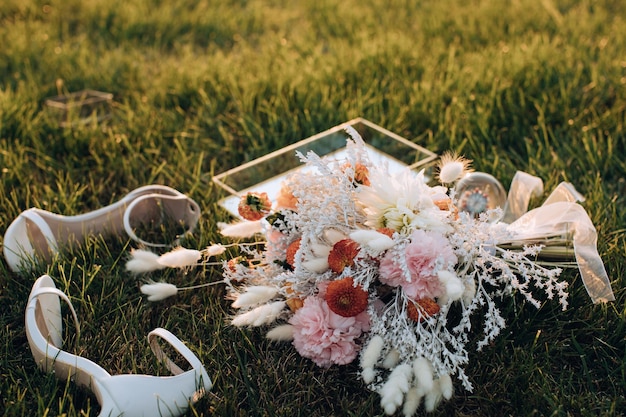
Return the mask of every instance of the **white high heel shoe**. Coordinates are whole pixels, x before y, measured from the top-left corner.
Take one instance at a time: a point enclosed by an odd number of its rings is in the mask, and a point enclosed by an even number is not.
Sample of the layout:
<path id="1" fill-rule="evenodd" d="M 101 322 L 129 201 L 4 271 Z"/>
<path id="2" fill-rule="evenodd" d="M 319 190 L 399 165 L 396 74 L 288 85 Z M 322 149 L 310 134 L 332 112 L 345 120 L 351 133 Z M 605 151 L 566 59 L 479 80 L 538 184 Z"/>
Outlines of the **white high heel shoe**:
<path id="1" fill-rule="evenodd" d="M 79 325 L 75 311 L 68 297 L 55 287 L 53 280 L 47 275 L 42 275 L 34 284 L 30 294 L 25 315 L 26 333 L 32 353 L 39 367 L 48 372 L 54 371 L 57 377 L 65 380 L 69 378 L 80 386 L 90 389 L 95 395 L 101 407 L 99 416 L 150 417 L 159 416 L 172 417 L 181 415 L 195 402 L 211 389 L 212 383 L 205 369 L 197 357 L 177 338 L 167 330 L 158 328 L 149 333 L 148 338 L 150 346 L 158 359 L 163 361 L 174 376 L 161 377 L 144 375 L 111 375 L 98 365 L 88 359 L 71 354 L 60 349 L 62 345 L 62 324 L 60 298 L 67 302 L 76 323 L 77 333 Z M 188 361 L 192 369 L 185 372 L 167 357 L 159 345 L 157 337 L 165 340 Z"/>
<path id="2" fill-rule="evenodd" d="M 89 235 L 106 233 L 111 234 L 120 234 L 125 231 L 131 239 L 147 246 L 158 247 L 170 246 L 167 244 L 151 242 L 137 237 L 136 230 L 152 223 L 162 223 L 166 218 L 170 223 L 175 222 L 177 226 L 185 226 L 190 233 L 195 227 L 200 215 L 199 205 L 192 199 L 172 188 L 160 185 L 150 185 L 135 189 L 118 202 L 91 212 L 74 216 L 64 216 L 33 207 L 21 213 L 6 230 L 3 243 L 3 252 L 9 266 L 15 273 L 21 269 L 29 270 L 36 256 L 48 262 L 61 246 L 73 241 L 80 243 Z"/>

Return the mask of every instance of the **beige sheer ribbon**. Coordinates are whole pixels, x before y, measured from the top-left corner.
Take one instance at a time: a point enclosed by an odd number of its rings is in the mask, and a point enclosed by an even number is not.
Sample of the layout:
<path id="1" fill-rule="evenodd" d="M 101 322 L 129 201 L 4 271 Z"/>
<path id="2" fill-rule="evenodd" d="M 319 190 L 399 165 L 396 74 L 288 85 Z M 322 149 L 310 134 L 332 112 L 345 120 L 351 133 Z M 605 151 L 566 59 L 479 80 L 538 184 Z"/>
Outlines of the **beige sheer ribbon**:
<path id="1" fill-rule="evenodd" d="M 582 206 L 576 203 L 583 200 L 582 195 L 578 193 L 570 183 L 561 183 L 551 194 L 541 207 L 526 212 L 531 193 L 537 190 L 537 181 L 533 180 L 529 174 L 520 175 L 522 185 L 509 192 L 509 201 L 515 201 L 514 210 L 510 211 L 513 221 L 506 227 L 513 235 L 512 240 L 532 242 L 544 240 L 551 237 L 566 237 L 571 234 L 573 241 L 574 251 L 577 264 L 587 291 L 594 303 L 614 301 L 615 300 L 605 268 L 597 250 L 597 232 L 588 215 Z M 511 192 L 527 194 L 510 197 Z M 514 214 L 520 214 L 517 219 Z"/>
<path id="2" fill-rule="evenodd" d="M 511 223 L 527 212 L 530 199 L 533 196 L 538 197 L 542 195 L 544 191 L 543 182 L 540 178 L 521 171 L 517 171 L 511 183 L 508 194 L 503 217 L 502 222 L 507 223 Z"/>

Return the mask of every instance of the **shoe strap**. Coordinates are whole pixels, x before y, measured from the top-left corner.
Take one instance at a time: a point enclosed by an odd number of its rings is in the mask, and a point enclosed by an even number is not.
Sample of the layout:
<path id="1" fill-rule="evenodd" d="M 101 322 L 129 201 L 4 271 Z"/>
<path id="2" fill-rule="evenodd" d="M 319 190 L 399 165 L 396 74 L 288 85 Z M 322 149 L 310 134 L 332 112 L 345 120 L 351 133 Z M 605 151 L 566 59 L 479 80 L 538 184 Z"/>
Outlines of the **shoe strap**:
<path id="1" fill-rule="evenodd" d="M 34 299 L 44 294 L 53 294 L 58 296 L 66 302 L 70 309 L 75 323 L 76 331 L 78 337 L 80 334 L 80 324 L 77 317 L 77 314 L 68 296 L 64 293 L 58 289 L 54 287 L 38 287 L 31 292 L 30 299 Z"/>
<path id="2" fill-rule="evenodd" d="M 199 371 L 203 374 L 205 373 L 203 365 L 194 353 L 175 336 L 167 330 L 162 328 L 156 328 L 148 334 L 148 340 L 151 348 L 158 360 L 164 362 L 173 375 L 178 375 L 184 372 L 181 368 L 172 361 L 164 352 L 159 344 L 157 336 L 166 341 L 184 357 L 192 367 L 195 370 Z"/>
<path id="3" fill-rule="evenodd" d="M 189 224 L 189 228 L 186 233 L 190 232 L 195 226 L 198 220 L 200 210 L 198 204 L 192 199 L 183 194 L 177 195 L 169 195 L 153 193 L 139 196 L 131 201 L 126 208 L 123 217 L 123 225 L 126 232 L 131 239 L 146 246 L 153 247 L 170 247 L 178 243 L 178 239 L 172 243 L 163 244 L 145 241 L 137 236 L 131 225 L 130 221 L 132 212 L 135 206 L 144 200 L 153 198 L 163 200 L 165 204 L 169 201 L 185 200 L 194 208 L 196 215 L 189 215 L 185 213 L 176 220 Z"/>
<path id="4" fill-rule="evenodd" d="M 39 209 L 32 208 L 22 212 L 20 215 L 33 223 L 37 227 L 48 243 L 48 246 L 53 250 L 57 251 L 57 244 L 56 239 L 49 225 L 42 216 L 38 214 Z"/>

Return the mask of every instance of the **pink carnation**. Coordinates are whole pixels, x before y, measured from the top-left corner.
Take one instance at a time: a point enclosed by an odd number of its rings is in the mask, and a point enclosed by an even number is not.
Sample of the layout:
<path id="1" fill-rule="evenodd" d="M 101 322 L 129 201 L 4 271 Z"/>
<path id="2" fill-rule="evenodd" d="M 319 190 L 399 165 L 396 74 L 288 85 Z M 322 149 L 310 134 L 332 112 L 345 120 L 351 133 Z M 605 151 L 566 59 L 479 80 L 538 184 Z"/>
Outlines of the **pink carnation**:
<path id="1" fill-rule="evenodd" d="M 393 286 L 401 286 L 408 297 L 417 300 L 425 297 L 435 298 L 443 294 L 444 289 L 435 271 L 435 267 L 438 261 L 444 270 L 457 263 L 457 258 L 447 239 L 440 233 L 429 231 L 417 230 L 411 235 L 410 242 L 405 249 L 405 262 L 410 275 L 410 280 L 406 278 L 393 253 L 389 252 L 381 259 L 379 270 L 381 282 Z"/>
<path id="2" fill-rule="evenodd" d="M 305 298 L 302 308 L 298 309 L 288 322 L 295 327 L 293 343 L 300 355 L 313 360 L 319 367 L 328 367 L 334 364 L 348 364 L 356 358 L 359 348 L 355 340 L 364 332 L 369 330 L 369 317 L 366 311 L 354 317 L 343 317 L 331 311 L 325 300 L 315 296 Z"/>

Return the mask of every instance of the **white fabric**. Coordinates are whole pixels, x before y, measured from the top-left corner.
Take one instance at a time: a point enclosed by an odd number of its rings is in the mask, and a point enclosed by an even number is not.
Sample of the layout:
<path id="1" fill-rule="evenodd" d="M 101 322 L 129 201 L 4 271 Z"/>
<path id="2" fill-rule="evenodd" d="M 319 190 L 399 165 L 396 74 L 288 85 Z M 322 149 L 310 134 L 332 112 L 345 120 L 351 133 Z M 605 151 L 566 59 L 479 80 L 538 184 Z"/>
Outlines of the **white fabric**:
<path id="1" fill-rule="evenodd" d="M 613 301 L 615 300 L 605 268 L 597 250 L 597 232 L 583 207 L 575 202 L 561 201 L 545 205 L 528 212 L 506 228 L 513 234 L 513 240 L 534 240 L 557 236 L 566 237 L 571 234 L 573 238 L 575 257 L 585 286 L 594 303 Z"/>
<path id="2" fill-rule="evenodd" d="M 529 203 L 532 196 L 538 197 L 542 195 L 544 191 L 543 182 L 540 178 L 521 171 L 517 171 L 512 181 L 509 191 L 506 204 L 504 210 L 504 214 L 502 222 L 506 223 L 510 223 L 516 220 L 527 212 Z"/>

